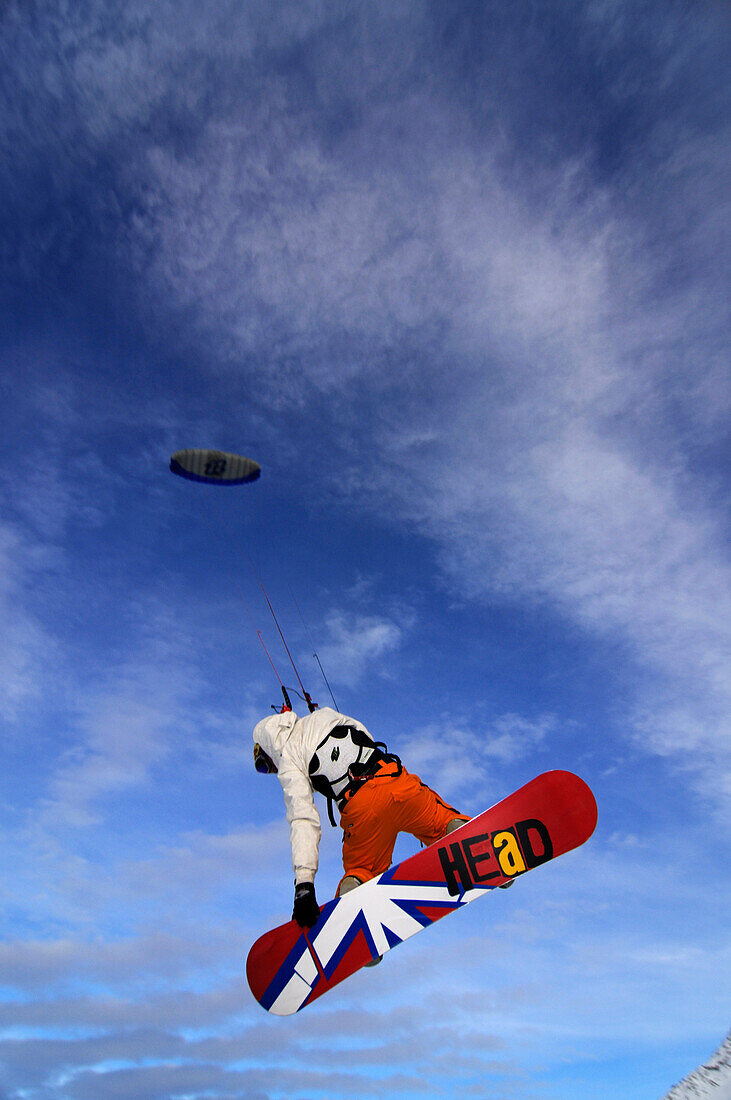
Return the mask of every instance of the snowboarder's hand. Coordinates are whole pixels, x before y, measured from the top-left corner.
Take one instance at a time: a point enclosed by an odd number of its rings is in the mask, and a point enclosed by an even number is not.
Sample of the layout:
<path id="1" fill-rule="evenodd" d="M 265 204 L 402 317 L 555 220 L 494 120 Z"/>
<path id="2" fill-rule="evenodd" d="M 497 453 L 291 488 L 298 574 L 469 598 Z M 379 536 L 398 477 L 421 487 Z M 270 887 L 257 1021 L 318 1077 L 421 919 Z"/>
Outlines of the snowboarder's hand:
<path id="1" fill-rule="evenodd" d="M 307 882 L 295 885 L 294 907 L 292 917 L 301 928 L 312 928 L 319 918 L 320 912 L 316 899 L 314 884 Z"/>

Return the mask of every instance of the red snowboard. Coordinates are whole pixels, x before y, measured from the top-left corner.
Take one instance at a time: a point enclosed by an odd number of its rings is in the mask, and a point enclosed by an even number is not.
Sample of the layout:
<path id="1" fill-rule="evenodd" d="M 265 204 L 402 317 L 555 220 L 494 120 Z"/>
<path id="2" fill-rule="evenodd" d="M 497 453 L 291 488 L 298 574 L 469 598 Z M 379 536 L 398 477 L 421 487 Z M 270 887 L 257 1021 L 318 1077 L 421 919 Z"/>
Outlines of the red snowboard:
<path id="1" fill-rule="evenodd" d="M 246 965 L 248 984 L 259 1003 L 275 1015 L 288 1015 L 298 1011 L 370 961 L 452 911 L 534 867 L 583 844 L 593 834 L 598 816 L 594 795 L 582 779 L 567 771 L 546 772 L 444 838 L 322 907 L 318 923 L 304 932 L 293 920 L 264 934 L 251 946 Z"/>

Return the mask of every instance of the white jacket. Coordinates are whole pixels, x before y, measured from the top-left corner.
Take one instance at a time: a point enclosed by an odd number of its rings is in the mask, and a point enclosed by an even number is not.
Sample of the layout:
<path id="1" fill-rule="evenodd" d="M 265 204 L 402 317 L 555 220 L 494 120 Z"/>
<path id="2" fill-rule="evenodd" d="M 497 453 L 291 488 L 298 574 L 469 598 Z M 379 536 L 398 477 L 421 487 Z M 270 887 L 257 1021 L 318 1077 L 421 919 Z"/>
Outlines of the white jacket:
<path id="1" fill-rule="evenodd" d="M 367 760 L 373 751 L 370 747 L 339 739 L 332 751 L 325 744 L 331 731 L 339 725 L 352 727 L 362 732 L 369 743 L 374 744 L 367 729 L 359 722 L 328 707 L 324 707 L 300 718 L 292 711 L 271 715 L 256 724 L 252 738 L 274 762 L 283 791 L 287 817 L 290 827 L 290 841 L 295 882 L 313 882 L 317 870 L 321 829 L 320 817 L 314 802 L 314 792 L 310 777 L 310 767 L 319 748 L 316 773 L 327 777 L 337 795 L 348 784 L 347 771 L 350 764 Z"/>

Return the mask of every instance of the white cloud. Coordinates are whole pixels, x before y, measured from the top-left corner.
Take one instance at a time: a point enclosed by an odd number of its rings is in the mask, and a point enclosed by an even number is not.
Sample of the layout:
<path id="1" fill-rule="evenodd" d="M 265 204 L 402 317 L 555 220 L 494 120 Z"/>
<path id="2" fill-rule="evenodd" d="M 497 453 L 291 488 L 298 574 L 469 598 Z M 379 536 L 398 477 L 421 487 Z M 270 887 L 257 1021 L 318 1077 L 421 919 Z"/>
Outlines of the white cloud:
<path id="1" fill-rule="evenodd" d="M 611 215 L 609 208 L 529 210 L 488 182 L 467 175 L 443 188 L 442 248 L 452 257 L 465 292 L 449 340 L 455 363 L 449 391 L 445 383 L 434 406 L 410 406 L 407 424 L 392 416 L 378 439 L 379 467 L 363 471 L 363 492 L 382 516 L 401 517 L 430 535 L 441 549 L 441 561 L 457 591 L 488 599 L 503 594 L 556 606 L 585 631 L 620 639 L 647 678 L 629 727 L 652 751 L 671 752 L 676 741 L 695 763 L 699 785 L 721 797 L 731 703 L 728 668 L 731 580 L 712 482 L 690 471 L 669 426 L 668 406 L 692 393 L 691 409 L 699 440 L 719 439 L 720 423 L 712 414 L 714 403 L 726 404 L 729 390 L 718 370 L 713 350 L 719 334 L 712 306 L 698 314 L 693 290 L 662 311 L 646 289 L 667 257 L 650 252 L 641 256 L 631 223 Z M 709 365 L 687 352 L 692 330 L 711 352 Z M 678 382 L 671 364 L 681 358 L 692 368 L 687 381 Z"/>
<path id="2" fill-rule="evenodd" d="M 543 715 L 534 720 L 510 712 L 488 720 L 475 712 L 445 716 L 441 721 L 416 731 L 398 747 L 408 768 L 436 787 L 442 796 L 462 800 L 459 807 L 465 812 L 475 812 L 485 808 L 507 792 L 499 789 L 492 777 L 500 775 L 502 783 L 508 766 L 529 759 L 556 727 L 556 721 L 552 715 Z"/>
<path id="3" fill-rule="evenodd" d="M 227 950 L 234 930 L 228 920 L 215 929 L 199 930 L 197 938 L 182 922 L 176 927 L 139 929 L 137 934 L 117 939 L 103 939 L 97 936 L 59 938 L 35 941 L 29 939 L 0 944 L 0 959 L 5 987 L 19 991 L 75 989 L 80 981 L 93 984 L 102 983 L 121 989 L 139 989 L 153 977 L 160 983 L 190 979 L 198 970 L 209 971 L 221 961 L 223 946 Z"/>
<path id="4" fill-rule="evenodd" d="M 124 995 L 119 991 L 96 995 L 42 997 L 40 989 L 33 1000 L 16 1000 L 0 1004 L 0 1027 L 19 1033 L 41 1028 L 74 1028 L 95 1029 L 130 1028 L 144 1029 L 156 1027 L 161 1029 L 218 1027 L 241 1011 L 242 993 L 240 979 L 201 993 L 190 989 L 184 993 L 178 989 L 168 993 L 157 991 L 144 998 Z M 19 988 L 32 988 L 31 982 L 27 982 Z"/>
<path id="5" fill-rule="evenodd" d="M 0 664 L 0 712 L 9 724 L 15 721 L 23 704 L 38 697 L 45 667 L 57 650 L 54 641 L 32 610 L 30 595 L 33 586 L 53 562 L 54 555 L 52 549 L 25 535 L 19 526 L 3 522 L 0 526 L 0 634 L 3 640 L 3 658 Z"/>
<path id="6" fill-rule="evenodd" d="M 614 173 L 597 184 L 594 149 L 541 176 L 497 130 L 507 117 L 499 101 L 469 113 L 431 74 L 415 94 L 390 95 L 398 51 L 411 44 L 418 5 L 406 6 L 406 36 L 387 24 L 379 42 L 358 22 L 366 48 L 310 32 L 333 18 L 343 34 L 340 5 L 255 5 L 226 13 L 225 28 L 199 5 L 133 3 L 114 32 L 102 2 L 72 17 L 51 7 L 31 26 L 16 5 L 5 22 L 20 93 L 7 120 L 28 141 L 11 156 L 13 194 L 49 156 L 58 223 L 31 226 L 16 265 L 23 273 L 50 249 L 66 259 L 92 226 L 139 289 L 141 310 L 164 340 L 172 314 L 182 346 L 205 341 L 204 371 L 227 368 L 244 398 L 303 413 L 301 433 L 282 444 L 311 466 L 310 499 L 319 501 L 323 483 L 439 547 L 443 571 L 461 597 L 547 603 L 583 632 L 611 637 L 646 673 L 635 700 L 619 699 L 631 737 L 691 772 L 704 794 L 728 797 L 728 567 L 717 511 L 720 494 L 705 454 L 718 454 L 729 392 L 720 327 L 726 305 L 714 271 L 723 230 L 718 146 L 685 133 L 693 103 L 665 117 Z M 84 845 L 113 845 L 114 835 L 101 829 L 109 805 L 147 787 L 181 744 L 194 756 L 203 745 L 188 664 L 165 649 L 169 631 L 153 627 L 126 647 L 135 657 L 100 686 L 77 669 L 78 715 L 74 746 L 55 762 L 38 826 L 47 864 L 31 874 L 21 849 L 5 902 L 44 931 L 0 947 L 1 968 L 23 992 L 105 987 L 105 998 L 68 1009 L 76 1027 L 126 1030 L 87 1044 L 7 1045 L 2 1052 L 23 1083 L 93 1097 L 213 1092 L 248 1097 L 333 1089 L 333 1073 L 310 1072 L 312 1048 L 298 1040 L 300 1020 L 280 1024 L 276 1059 L 267 1055 L 272 1023 L 260 1015 L 255 1069 L 225 1061 L 248 1056 L 248 1032 L 219 1047 L 155 1033 L 155 1027 L 197 1027 L 196 1006 L 221 1036 L 253 1012 L 240 972 L 243 940 L 282 903 L 256 873 L 258 858 L 289 876 L 283 828 L 159 836 L 149 858 L 94 865 Z M 322 1036 L 322 1062 L 344 1061 L 335 1086 L 358 1095 L 440 1092 L 445 1048 L 497 1096 L 536 1092 L 562 1057 L 580 1065 L 613 1040 L 687 1041 L 725 1012 L 717 976 L 728 955 L 713 926 L 721 886 L 681 834 L 671 855 L 640 834 L 636 815 L 602 860 L 594 843 L 433 931 L 427 969 L 420 941 L 307 1011 L 307 1033 Z M 485 781 L 469 795 L 478 806 L 490 799 L 490 776 L 539 752 L 556 726 L 551 716 L 506 714 L 494 720 L 456 714 L 435 723 L 403 746 L 405 762 L 445 790 L 464 791 L 466 757 Z M 0 677 L 9 713 L 38 691 L 47 630 L 27 599 L 31 555 L 48 549 L 6 527 L 0 540 L 0 627 L 9 650 Z M 397 658 L 411 628 L 407 617 L 335 611 L 321 655 L 328 674 L 348 685 Z M 56 536 L 81 502 L 61 476 L 42 484 L 30 477 L 26 519 L 43 513 Z M 368 1065 L 384 1035 L 401 1037 L 405 1057 L 392 1077 L 348 1075 L 347 1054 L 334 1049 L 349 1027 L 359 1033 L 358 1064 Z M 200 975 L 237 968 L 241 998 L 190 993 Z M 20 1012 L 27 1027 L 63 1024 L 63 1004 L 45 1003 Z M 86 171 L 114 181 L 85 209 Z M 313 426 L 324 393 L 332 422 L 321 439 Z M 282 45 L 287 70 L 262 64 L 268 47 Z M 158 996 L 109 1002 L 128 983 Z M 672 104 L 672 52 L 659 84 Z M 115 908 L 135 935 L 108 932 Z M 353 110 L 342 134 L 326 109 Z M 59 421 L 78 419 L 55 390 Z M 626 34 L 626 20 L 612 9 L 605 23 Z M 117 1069 L 103 1060 L 125 1055 L 141 1064 Z M 221 762 L 238 760 L 238 749 L 216 744 Z M 49 872 L 51 835 L 60 837 L 55 871 Z M 433 1025 L 434 1006 L 444 1006 L 447 1028 Z M 232 900 L 238 870 L 247 871 L 246 887 Z M 503 1040 L 514 1058 L 491 1060 Z M 174 1065 L 187 1052 L 207 1064 Z M 386 21 L 393 4 L 367 8 Z M 217 72 L 218 99 L 202 71 Z M 172 137 L 156 120 L 175 115 Z M 294 1068 L 278 1063 L 285 1046 Z"/>
<path id="7" fill-rule="evenodd" d="M 655 288 L 670 257 L 660 246 L 650 250 L 614 193 L 592 188 L 587 166 L 574 161 L 543 182 L 551 201 L 541 208 L 505 184 L 492 164 L 499 148 L 451 151 L 448 169 L 443 162 L 444 146 L 433 144 L 416 192 L 400 167 L 390 163 L 373 176 L 353 175 L 304 133 L 284 149 L 261 218 L 248 217 L 246 187 L 264 186 L 266 172 L 245 135 L 209 131 L 210 157 L 181 165 L 160 151 L 149 166 L 168 202 L 139 231 L 154 234 L 160 264 L 155 274 L 180 301 L 195 297 L 201 324 L 217 335 L 224 358 L 251 356 L 267 337 L 259 322 L 274 311 L 282 343 L 260 384 L 304 403 L 308 385 L 329 390 L 334 409 L 356 384 L 374 394 L 388 386 L 390 403 L 375 420 L 355 427 L 365 444 L 348 474 L 337 464 L 337 484 L 398 526 L 414 525 L 440 546 L 442 564 L 459 590 L 489 599 L 497 592 L 552 604 L 586 631 L 619 638 L 647 673 L 648 689 L 637 698 L 637 711 L 658 713 L 650 739 L 647 719 L 627 717 L 630 728 L 652 750 L 671 750 L 674 734 L 662 726 L 675 707 L 658 697 L 675 679 L 685 700 L 684 741 L 696 758 L 699 784 L 711 791 L 729 731 L 720 715 L 731 713 L 727 678 L 729 569 L 707 487 L 686 468 L 681 439 L 668 432 L 668 405 L 682 399 L 706 441 L 721 431 L 716 409 L 727 393 L 714 353 L 704 362 L 690 335 L 712 350 L 719 341 L 713 304 L 699 308 L 695 291 L 673 290 L 673 302 L 658 304 Z M 364 622 L 349 639 L 336 616 L 325 655 L 334 675 L 353 685 L 371 656 L 392 652 L 397 640 L 392 628 Z M 331 344 L 323 333 L 347 332 L 354 352 L 332 364 Z M 197 243 L 190 225 L 213 226 L 229 252 Z M 440 328 L 440 350 L 412 351 L 412 334 L 432 332 Z M 297 382 L 287 366 L 289 344 L 309 365 Z M 399 346 L 403 362 L 394 376 L 390 351 Z"/>
<path id="8" fill-rule="evenodd" d="M 392 619 L 377 615 L 352 614 L 339 610 L 333 610 L 326 617 L 327 642 L 320 648 L 320 658 L 329 678 L 335 683 L 339 682 L 349 687 L 353 686 L 379 661 L 382 665 L 385 658 L 396 651 L 402 643 L 404 635 L 404 624 L 400 625 Z"/>
<path id="9" fill-rule="evenodd" d="M 473 454 L 464 454 L 426 522 L 443 547 L 442 561 L 460 587 L 485 597 L 506 592 L 555 605 L 588 632 L 622 639 L 638 666 L 645 669 L 646 683 L 638 697 L 630 729 L 645 746 L 665 754 L 679 753 L 699 771 L 705 788 L 723 781 L 731 699 L 728 669 L 731 578 L 713 518 L 701 504 L 684 501 L 668 475 L 653 474 L 613 443 L 584 428 L 569 427 L 554 438 L 522 453 L 516 448 L 511 471 L 494 482 L 487 469 L 481 478 L 480 444 L 473 438 Z M 467 500 L 458 483 L 463 475 L 470 488 Z"/>
<path id="10" fill-rule="evenodd" d="M 148 783 L 152 769 L 163 761 L 170 751 L 172 735 L 187 723 L 179 699 L 186 694 L 182 680 L 176 685 L 173 676 L 161 676 L 152 683 L 145 684 L 146 674 L 141 674 L 137 683 L 124 682 L 124 678 L 106 694 L 89 700 L 80 716 L 79 728 L 83 733 L 83 739 L 64 752 L 50 782 L 48 796 L 44 801 L 42 816 L 45 825 L 87 827 L 100 822 L 99 802 L 104 798 Z"/>
<path id="11" fill-rule="evenodd" d="M 252 888 L 252 883 L 259 882 L 263 865 L 268 868 L 266 880 L 268 890 L 277 893 L 283 881 L 290 880 L 288 829 L 283 815 L 268 825 L 237 830 L 223 835 L 198 833 L 182 837 L 180 846 L 159 848 L 149 859 L 125 862 L 117 868 L 117 878 L 123 892 L 128 896 L 153 895 L 162 903 L 161 882 L 165 892 L 169 891 L 177 897 L 183 896 L 203 900 L 226 890 L 234 892 Z"/>

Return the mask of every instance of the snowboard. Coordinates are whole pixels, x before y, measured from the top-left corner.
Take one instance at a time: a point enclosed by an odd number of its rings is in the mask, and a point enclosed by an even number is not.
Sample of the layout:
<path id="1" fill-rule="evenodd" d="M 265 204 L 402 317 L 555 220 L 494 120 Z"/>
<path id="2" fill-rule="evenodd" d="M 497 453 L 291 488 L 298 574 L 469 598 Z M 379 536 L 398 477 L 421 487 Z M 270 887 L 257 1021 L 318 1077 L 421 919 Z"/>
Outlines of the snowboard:
<path id="1" fill-rule="evenodd" d="M 584 843 L 593 833 L 597 820 L 597 806 L 591 790 L 583 780 L 568 771 L 556 770 L 543 773 L 458 829 L 321 908 L 319 920 L 312 929 L 302 929 L 292 920 L 264 934 L 251 946 L 246 963 L 247 981 L 256 1000 L 273 1015 L 290 1015 L 308 1005 L 375 958 L 447 915 L 495 888 Z"/>

